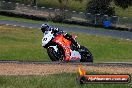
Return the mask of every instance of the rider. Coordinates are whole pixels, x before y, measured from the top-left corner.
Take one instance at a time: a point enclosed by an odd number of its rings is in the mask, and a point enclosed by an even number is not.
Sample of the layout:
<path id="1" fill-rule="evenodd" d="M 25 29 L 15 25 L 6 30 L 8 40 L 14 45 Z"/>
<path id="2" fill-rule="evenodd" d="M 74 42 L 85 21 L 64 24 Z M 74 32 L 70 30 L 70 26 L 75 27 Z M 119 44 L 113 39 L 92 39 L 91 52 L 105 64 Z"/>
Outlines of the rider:
<path id="1" fill-rule="evenodd" d="M 44 34 L 45 31 L 52 30 L 55 36 L 57 33 L 62 33 L 64 37 L 72 42 L 76 47 L 78 50 L 80 47 L 80 46 L 72 36 L 73 35 L 67 34 L 69 33 L 64 33 L 64 31 L 63 31 L 58 28 L 53 28 L 47 24 L 42 24 L 41 29 Z"/>

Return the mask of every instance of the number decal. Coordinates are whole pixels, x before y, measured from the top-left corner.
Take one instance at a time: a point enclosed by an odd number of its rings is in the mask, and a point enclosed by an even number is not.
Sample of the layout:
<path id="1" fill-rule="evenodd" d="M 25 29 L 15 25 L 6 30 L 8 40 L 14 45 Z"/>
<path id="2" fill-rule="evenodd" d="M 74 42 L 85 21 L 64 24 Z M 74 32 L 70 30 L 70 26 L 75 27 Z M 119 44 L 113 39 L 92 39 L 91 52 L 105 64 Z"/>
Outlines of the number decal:
<path id="1" fill-rule="evenodd" d="M 43 41 L 46 41 L 47 39 L 48 38 L 44 38 Z"/>

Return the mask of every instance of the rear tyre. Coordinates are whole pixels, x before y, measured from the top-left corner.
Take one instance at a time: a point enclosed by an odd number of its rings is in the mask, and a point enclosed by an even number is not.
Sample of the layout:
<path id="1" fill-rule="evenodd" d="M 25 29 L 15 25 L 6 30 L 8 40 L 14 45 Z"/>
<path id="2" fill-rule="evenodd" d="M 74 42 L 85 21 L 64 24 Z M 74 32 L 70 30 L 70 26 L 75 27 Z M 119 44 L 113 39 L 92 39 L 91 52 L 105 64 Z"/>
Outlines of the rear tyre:
<path id="1" fill-rule="evenodd" d="M 80 62 L 93 62 L 93 55 L 92 54 L 86 47 L 82 46 L 80 48 L 81 58 Z"/>

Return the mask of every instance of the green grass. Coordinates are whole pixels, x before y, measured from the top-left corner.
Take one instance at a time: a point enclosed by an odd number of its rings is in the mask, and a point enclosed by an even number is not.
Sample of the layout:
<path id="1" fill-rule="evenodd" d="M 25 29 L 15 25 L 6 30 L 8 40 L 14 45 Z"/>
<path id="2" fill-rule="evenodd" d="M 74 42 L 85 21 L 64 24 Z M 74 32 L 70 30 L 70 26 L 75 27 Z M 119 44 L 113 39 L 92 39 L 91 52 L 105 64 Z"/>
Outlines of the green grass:
<path id="1" fill-rule="evenodd" d="M 126 84 L 120 84 L 122 83 L 118 84 L 86 84 L 82 85 L 78 84 L 76 80 L 77 74 L 65 73 L 61 73 L 63 74 L 58 74 L 43 76 L 0 76 L 0 88 L 130 88 L 132 87 L 132 83 Z"/>
<path id="2" fill-rule="evenodd" d="M 115 7 L 116 15 L 123 17 L 128 17 L 132 18 L 132 6 L 130 7 L 129 7 L 126 9 L 125 10 L 121 8 L 117 7 Z"/>
<path id="3" fill-rule="evenodd" d="M 14 60 L 33 61 L 50 61 L 50 59 L 48 57 L 46 50 L 41 47 L 41 40 L 43 36 L 43 35 L 39 29 L 35 29 L 21 28 L 9 26 L 0 26 L 0 60 Z M 85 46 L 88 47 L 93 54 L 94 58 L 94 62 L 101 62 L 108 61 L 106 62 L 123 61 L 132 61 L 132 54 L 129 52 L 132 52 L 132 41 L 128 40 L 113 39 L 113 38 L 102 36 L 89 35 L 78 33 L 80 34 L 74 33 L 71 34 L 78 35 L 79 35 L 77 40 L 80 44 Z"/>
<path id="4" fill-rule="evenodd" d="M 0 50 L 1 48 L 0 53 L 0 59 L 7 60 L 33 60 L 38 61 L 36 60 L 41 60 L 45 61 L 47 57 L 45 52 L 41 46 L 41 42 L 42 32 L 41 34 L 40 30 L 35 30 L 37 29 L 29 30 L 31 29 L 27 30 L 25 27 L 24 29 L 20 28 L 14 28 L 10 26 L 9 28 L 7 27 L 0 27 Z"/>
<path id="5" fill-rule="evenodd" d="M 69 0 L 68 4 L 67 2 L 67 8 L 73 10 L 81 10 L 79 11 L 85 10 L 83 9 L 87 7 L 85 6 L 88 0 L 84 0 L 80 5 L 80 2 L 72 0 Z M 59 8 L 60 6 L 60 2 L 59 4 L 58 0 L 37 0 L 37 5 L 40 6 L 51 7 L 55 8 Z M 26 3 L 31 4 L 30 3 L 30 0 L 28 0 L 24 3 Z M 19 0 L 15 0 L 22 3 L 25 1 L 23 1 Z M 27 2 L 27 1 L 29 1 L 29 3 Z"/>
<path id="6" fill-rule="evenodd" d="M 12 17 L 4 16 L 0 15 L 0 20 L 4 20 L 15 21 L 21 22 L 34 23 L 43 23 L 43 21 L 37 21 L 28 19 L 20 18 Z"/>

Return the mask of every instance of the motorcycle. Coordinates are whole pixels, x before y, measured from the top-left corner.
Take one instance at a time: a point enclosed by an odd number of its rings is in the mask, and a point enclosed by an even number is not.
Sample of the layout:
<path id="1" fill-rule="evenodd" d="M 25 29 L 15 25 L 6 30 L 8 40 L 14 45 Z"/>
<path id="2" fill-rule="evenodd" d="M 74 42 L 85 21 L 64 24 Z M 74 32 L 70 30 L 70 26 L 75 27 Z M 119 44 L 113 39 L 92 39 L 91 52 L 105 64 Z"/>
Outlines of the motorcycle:
<path id="1" fill-rule="evenodd" d="M 68 61 L 73 62 L 93 62 L 93 58 L 92 54 L 86 47 L 82 46 L 81 45 L 79 49 L 75 48 L 77 47 L 69 40 L 68 40 L 65 38 L 64 37 L 62 33 L 59 34 L 59 32 L 55 37 L 54 34 L 52 31 L 53 30 L 48 30 L 50 31 L 45 31 L 44 36 L 42 39 L 42 46 L 47 49 L 48 56 L 49 56 L 52 61 L 63 61 L 70 62 Z M 73 35 L 74 39 L 76 38 Z"/>

